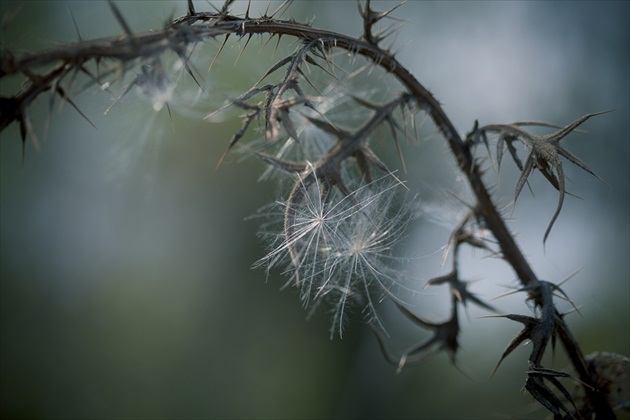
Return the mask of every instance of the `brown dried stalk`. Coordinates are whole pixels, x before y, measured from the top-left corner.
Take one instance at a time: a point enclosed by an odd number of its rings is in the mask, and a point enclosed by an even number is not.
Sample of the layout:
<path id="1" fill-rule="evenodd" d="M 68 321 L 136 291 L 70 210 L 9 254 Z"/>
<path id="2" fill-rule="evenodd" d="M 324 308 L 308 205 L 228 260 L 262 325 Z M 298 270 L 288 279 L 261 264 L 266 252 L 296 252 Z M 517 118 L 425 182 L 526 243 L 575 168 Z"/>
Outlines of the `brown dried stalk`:
<path id="1" fill-rule="evenodd" d="M 107 77 L 118 77 L 134 66 L 155 63 L 166 50 L 175 52 L 196 82 L 187 54 L 196 43 L 225 36 L 224 46 L 229 36 L 248 37 L 258 34 L 295 37 L 302 43 L 294 53 L 277 62 L 260 80 L 283 68 L 285 73 L 279 82 L 254 87 L 230 103 L 246 110 L 242 128 L 230 139 L 228 152 L 239 143 L 254 121 L 263 119 L 265 141 L 275 142 L 283 129 L 294 141 L 299 142 L 299 135 L 291 119 L 299 106 L 312 107 L 316 99 L 305 95 L 300 84 L 304 80 L 313 85 L 301 69 L 308 64 L 334 76 L 334 71 L 329 59 L 331 51 L 340 49 L 365 58 L 388 73 L 404 87 L 403 93 L 386 103 L 374 104 L 357 98 L 359 105 L 370 110 L 372 115 L 355 131 L 339 127 L 324 119 L 307 116 L 309 123 L 335 138 L 333 145 L 314 163 L 292 161 L 263 152 L 255 153 L 272 166 L 298 175 L 287 203 L 284 224 L 286 237 L 294 236 L 296 210 L 316 183 L 320 188 L 324 204 L 334 187 L 347 197 L 351 197 L 341 170 L 342 163 L 352 160 L 367 183 L 371 180 L 371 167 L 392 174 L 368 145 L 368 136 L 382 123 L 389 125 L 397 146 L 396 132 L 401 130 L 393 115 L 394 111 L 426 112 L 444 137 L 461 171 L 466 177 L 476 200 L 474 208 L 449 239 L 454 248 L 453 271 L 446 277 L 433 279 L 430 284 L 448 284 L 453 294 L 451 318 L 446 323 L 436 324 L 426 322 L 399 305 L 400 310 L 422 327 L 434 330 L 434 336 L 426 342 L 411 348 L 398 361 L 387 351 L 381 335 L 379 341 L 389 359 L 399 365 L 423 359 L 428 348 L 433 345 L 448 350 L 454 359 L 459 329 L 457 306 L 470 301 L 486 308 L 492 308 L 467 291 L 466 284 L 460 280 L 457 268 L 457 250 L 462 244 L 490 250 L 486 241 L 478 237 L 470 225 L 472 218 L 481 222 L 493 235 L 501 257 L 512 267 L 522 286 L 541 313 L 539 317 L 505 316 L 524 325 L 524 329 L 509 345 L 501 360 L 526 338 L 534 342 L 526 388 L 538 401 L 557 416 L 572 415 L 572 411 L 546 386 L 545 380 L 553 385 L 573 404 L 571 397 L 556 379 L 566 374 L 541 367 L 541 358 L 548 344 L 559 338 L 576 371 L 588 399 L 583 408 L 572 406 L 576 412 L 593 412 L 600 418 L 610 418 L 614 416 L 603 392 L 599 392 L 597 374 L 589 369 L 580 349 L 554 305 L 552 293 L 556 287 L 538 278 L 518 247 L 501 214 L 494 203 L 482 177 L 483 173 L 472 151 L 478 142 L 488 143 L 488 134 L 498 132 L 497 159 L 500 164 L 504 144 L 522 172 L 515 191 L 516 200 L 533 168 L 537 167 L 560 193 L 558 207 L 545 234 L 545 240 L 562 207 L 564 194 L 564 175 L 559 159 L 560 155 L 591 173 L 587 165 L 559 145 L 559 141 L 593 114 L 589 114 L 548 136 L 535 137 L 522 128 L 527 122 L 477 127 L 465 139 L 460 135 L 438 101 L 396 58 L 390 50 L 379 45 L 392 29 L 375 34 L 375 24 L 389 15 L 397 6 L 385 12 L 374 11 L 367 0 L 360 9 L 364 31 L 361 38 L 315 28 L 306 24 L 274 17 L 287 5 L 283 4 L 275 13 L 257 18 L 249 17 L 249 8 L 243 18 L 230 13 L 231 0 L 213 12 L 198 12 L 189 0 L 187 14 L 167 24 L 160 30 L 134 34 L 116 6 L 110 2 L 112 10 L 125 33 L 121 36 L 60 46 L 46 51 L 19 55 L 3 49 L 0 55 L 0 78 L 19 74 L 25 79 L 22 89 L 13 95 L 0 98 L 0 131 L 14 122 L 19 124 L 23 143 L 31 130 L 28 108 L 37 96 L 49 90 L 73 105 L 62 84 L 79 72 L 86 74 L 94 84 L 101 85 Z M 530 150 L 524 164 L 517 158 L 514 141 L 522 141 Z M 289 245 L 288 250 L 298 284 L 300 279 L 297 273 L 301 263 L 298 253 Z M 265 95 L 261 102 L 253 102 L 258 94 Z"/>

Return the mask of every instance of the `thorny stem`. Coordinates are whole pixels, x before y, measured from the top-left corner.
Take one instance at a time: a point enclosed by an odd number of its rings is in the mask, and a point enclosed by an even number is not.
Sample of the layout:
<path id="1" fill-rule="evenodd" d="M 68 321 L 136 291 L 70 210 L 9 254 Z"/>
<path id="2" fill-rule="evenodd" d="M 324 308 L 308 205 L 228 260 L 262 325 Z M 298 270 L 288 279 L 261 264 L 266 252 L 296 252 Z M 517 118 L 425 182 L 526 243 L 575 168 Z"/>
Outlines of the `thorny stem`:
<path id="1" fill-rule="evenodd" d="M 458 162 L 459 167 L 466 176 L 477 199 L 479 206 L 489 228 L 497 240 L 505 258 L 513 268 L 521 283 L 525 286 L 532 284 L 537 278 L 533 270 L 526 260 L 508 229 L 494 204 L 484 183 L 479 168 L 475 163 L 469 149 L 436 99 L 405 67 L 400 64 L 392 54 L 364 41 L 333 32 L 317 30 L 299 23 L 282 21 L 258 22 L 241 21 L 238 25 L 242 34 L 268 32 L 294 35 L 309 41 L 317 40 L 327 47 L 333 46 L 351 51 L 368 58 L 394 75 L 408 90 L 411 95 L 421 102 L 426 104 L 430 115 L 446 139 Z"/>
<path id="2" fill-rule="evenodd" d="M 325 48 L 336 47 L 364 56 L 391 73 L 406 87 L 411 95 L 421 103 L 425 104 L 429 114 L 446 139 L 457 160 L 460 169 L 466 176 L 476 197 L 487 224 L 498 242 L 504 257 L 513 268 L 521 283 L 525 286 L 532 284 L 538 278 L 524 257 L 494 204 L 483 181 L 479 168 L 475 163 L 468 147 L 436 99 L 391 53 L 365 41 L 335 32 L 312 28 L 308 25 L 292 21 L 268 19 L 240 19 L 233 17 L 221 20 L 214 18 L 211 24 L 203 24 L 187 25 L 195 19 L 190 15 L 176 20 L 174 24 L 160 31 L 146 33 L 134 34 L 132 43 L 126 36 L 115 39 L 98 40 L 63 46 L 41 53 L 27 55 L 16 60 L 11 57 L 2 57 L 0 76 L 21 72 L 21 70 L 60 61 L 67 62 L 106 58 L 129 59 L 157 54 L 178 42 L 188 43 L 211 37 L 236 33 L 240 35 L 260 34 L 289 35 L 300 38 L 307 42 L 316 42 Z M 205 14 L 199 14 L 198 20 L 212 20 Z"/>
<path id="3" fill-rule="evenodd" d="M 573 336 L 560 314 L 556 311 L 555 316 L 559 318 L 558 327 L 562 329 L 561 340 L 564 349 L 580 379 L 584 383 L 583 387 L 585 392 L 592 404 L 593 410 L 599 416 L 596 418 L 615 418 L 612 408 L 606 400 L 606 395 L 598 389 L 598 385 L 594 378 L 598 377 L 594 373 L 590 371 L 585 361 L 584 355 L 577 341 Z"/>
<path id="4" fill-rule="evenodd" d="M 544 313 L 542 318 L 553 319 L 557 331 L 556 335 L 559 337 L 565 351 L 575 370 L 583 384 L 583 389 L 590 400 L 592 404 L 592 408 L 598 418 L 615 418 L 614 412 L 606 400 L 605 394 L 599 390 L 593 375 L 589 370 L 585 360 L 584 355 L 577 341 L 573 336 L 565 322 L 563 317 L 554 306 L 553 301 L 552 291 L 548 282 L 538 282 L 537 292 L 531 295 L 536 301 Z"/>
<path id="5" fill-rule="evenodd" d="M 27 75 L 34 68 L 60 62 L 65 66 L 74 64 L 80 66 L 91 58 L 98 61 L 106 57 L 124 61 L 157 55 L 178 45 L 186 45 L 217 36 L 233 34 L 241 36 L 256 34 L 287 35 L 296 37 L 307 43 L 327 48 L 340 48 L 367 58 L 390 73 L 407 88 L 408 94 L 422 105 L 446 139 L 460 169 L 466 177 L 478 202 L 478 208 L 498 243 L 504 258 L 512 267 L 523 286 L 532 286 L 538 283 L 537 276 L 523 255 L 493 202 L 483 181 L 481 171 L 474 159 L 468 146 L 433 95 L 388 51 L 371 42 L 330 31 L 313 28 L 308 25 L 289 20 L 280 20 L 267 17 L 257 18 L 240 18 L 226 14 L 198 13 L 190 9 L 188 15 L 175 20 L 162 30 L 91 41 L 84 41 L 71 45 L 65 45 L 35 54 L 27 54 L 17 58 L 4 50 L 0 58 L 0 78 L 8 75 L 21 73 Z M 595 384 L 588 370 L 582 353 L 560 315 L 556 313 L 556 317 L 560 318 L 559 325 L 564 331 L 563 345 L 581 380 L 587 384 Z M 610 406 L 595 389 L 587 390 L 594 410 L 604 416 L 611 413 Z M 539 306 L 553 305 L 550 295 Z M 10 118 L 2 128 L 14 119 Z"/>

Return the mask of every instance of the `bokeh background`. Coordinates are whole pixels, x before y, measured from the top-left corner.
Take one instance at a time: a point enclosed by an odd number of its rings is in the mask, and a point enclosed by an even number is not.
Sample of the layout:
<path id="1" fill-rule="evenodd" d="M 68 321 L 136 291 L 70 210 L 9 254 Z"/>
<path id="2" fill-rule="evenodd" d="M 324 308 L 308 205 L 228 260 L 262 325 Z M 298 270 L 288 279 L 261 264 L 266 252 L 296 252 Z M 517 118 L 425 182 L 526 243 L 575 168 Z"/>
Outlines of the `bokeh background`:
<path id="1" fill-rule="evenodd" d="M 217 171 L 213 168 L 240 123 L 234 113 L 225 118 L 201 119 L 224 100 L 214 90 L 237 94 L 247 89 L 266 71 L 262 63 L 273 51 L 273 42 L 261 52 L 262 41 L 254 39 L 237 64 L 233 62 L 244 42 L 229 44 L 211 73 L 205 71 L 218 45 L 199 49 L 197 61 L 208 95 L 196 95 L 194 85 L 183 80 L 170 106 L 174 119 L 134 91 L 104 113 L 125 87 L 115 84 L 112 95 L 89 88 L 74 99 L 98 128 L 93 128 L 67 104 L 50 112 L 44 96 L 32 108 L 38 146 L 28 140 L 24 163 L 17 126 L 1 133 L 0 241 L 0 407 L 2 418 L 544 418 L 546 414 L 521 391 L 529 348 L 518 349 L 488 382 L 488 374 L 519 327 L 504 320 L 479 318 L 488 313 L 471 308 L 461 319 L 463 331 L 457 370 L 443 353 L 398 374 L 385 362 L 369 329 L 359 322 L 350 323 L 342 339 L 328 339 L 329 319 L 324 312 L 308 321 L 294 289 L 279 290 L 285 279 L 249 267 L 266 252 L 257 236 L 258 220 L 248 218 L 259 208 L 287 194 L 274 182 L 257 182 L 265 166 L 253 159 L 229 158 Z M 615 109 L 591 120 L 562 143 L 586 161 L 608 184 L 566 164 L 570 191 L 583 199 L 569 198 L 544 250 L 542 236 L 556 205 L 557 193 L 536 173 L 530 181 L 536 197 L 524 190 L 509 223 L 539 277 L 557 282 L 582 268 L 563 288 L 581 309 L 567 318 L 585 353 L 602 350 L 630 355 L 629 226 L 629 2 L 440 2 L 410 1 L 395 14 L 407 20 L 394 45 L 398 57 L 441 102 L 462 134 L 478 119 L 481 124 L 529 119 L 565 124 L 587 113 Z M 17 50 L 38 50 L 77 39 L 70 12 L 85 40 L 122 32 L 105 1 L 2 1 L 2 45 Z M 440 136 L 430 135 L 406 150 L 409 177 L 436 188 L 457 185 L 456 173 Z M 354 1 L 296 1 L 287 15 L 323 28 L 359 35 L 362 26 Z M 467 256 L 461 268 L 466 279 L 477 280 L 472 289 L 486 300 L 504 292 L 516 280 L 508 267 L 478 254 Z M 440 266 L 440 250 L 450 230 L 422 219 L 416 229 L 418 289 L 429 278 L 449 270 Z M 133 30 L 159 29 L 168 18 L 185 14 L 185 1 L 128 1 L 117 3 Z M 397 352 L 427 336 L 384 306 L 383 310 Z M 449 310 L 438 290 L 420 294 L 412 303 L 416 313 L 439 322 Z M 502 168 L 498 195 L 510 200 L 518 173 L 510 162 Z M 503 312 L 530 313 L 520 295 L 493 301 Z M 2 96 L 14 92 L 16 79 L 1 83 Z M 269 3 L 254 1 L 251 15 L 263 14 Z M 425 191 L 419 198 L 434 210 L 437 200 Z M 394 2 L 376 3 L 377 9 L 394 6 Z M 444 202 L 443 217 L 448 221 L 449 205 Z M 554 367 L 566 367 L 560 356 Z M 210 7 L 199 1 L 198 10 Z"/>

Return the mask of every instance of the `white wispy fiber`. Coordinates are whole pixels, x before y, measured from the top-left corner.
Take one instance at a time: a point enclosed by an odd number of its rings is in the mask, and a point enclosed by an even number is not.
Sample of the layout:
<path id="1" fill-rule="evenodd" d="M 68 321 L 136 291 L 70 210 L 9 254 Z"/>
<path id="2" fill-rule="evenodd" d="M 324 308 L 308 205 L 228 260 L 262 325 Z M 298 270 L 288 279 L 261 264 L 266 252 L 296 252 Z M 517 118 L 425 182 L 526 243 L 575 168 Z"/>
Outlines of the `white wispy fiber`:
<path id="1" fill-rule="evenodd" d="M 345 196 L 338 188 L 327 189 L 318 181 L 310 185 L 292 220 L 294 225 L 289 229 L 285 226 L 280 235 L 267 232 L 263 234 L 272 237 L 271 249 L 267 255 L 255 263 L 254 267 L 264 267 L 268 271 L 280 265 L 290 278 L 284 286 L 293 285 L 299 288 L 302 302 L 309 310 L 309 315 L 324 302 L 332 308 L 333 316 L 331 336 L 338 332 L 341 337 L 347 312 L 352 308 L 359 308 L 367 320 L 379 324 L 374 305 L 387 295 L 395 297 L 397 289 L 403 287 L 404 275 L 400 266 L 404 258 L 396 255 L 396 246 L 402 238 L 413 216 L 409 203 L 400 197 L 404 188 L 389 175 L 369 183 L 362 183 Z M 277 209 L 286 210 L 287 203 L 277 203 Z M 279 217 L 284 212 L 276 212 Z"/>

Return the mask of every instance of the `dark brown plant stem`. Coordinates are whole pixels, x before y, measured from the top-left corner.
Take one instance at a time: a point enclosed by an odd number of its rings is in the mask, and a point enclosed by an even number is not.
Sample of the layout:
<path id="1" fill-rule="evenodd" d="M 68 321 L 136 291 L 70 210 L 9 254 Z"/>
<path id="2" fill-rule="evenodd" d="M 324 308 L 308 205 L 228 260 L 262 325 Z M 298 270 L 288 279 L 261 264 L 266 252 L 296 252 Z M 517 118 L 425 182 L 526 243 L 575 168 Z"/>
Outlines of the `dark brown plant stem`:
<path id="1" fill-rule="evenodd" d="M 327 47 L 339 47 L 363 55 L 390 72 L 408 89 L 410 94 L 421 103 L 426 104 L 432 118 L 446 139 L 458 162 L 460 168 L 467 177 L 489 228 L 493 233 L 499 244 L 504 257 L 513 268 L 522 284 L 526 286 L 536 281 L 537 277 L 521 252 L 495 206 L 485 186 L 478 168 L 468 148 L 450 120 L 438 102 L 428 90 L 418 82 L 414 76 L 389 53 L 370 43 L 343 35 L 327 31 L 322 31 L 292 22 L 269 22 L 257 24 L 252 28 L 243 21 L 239 27 L 244 34 L 249 33 L 268 32 L 294 35 L 309 41 L 317 40 Z"/>
<path id="2" fill-rule="evenodd" d="M 128 62 L 140 57 L 157 56 L 163 52 L 208 39 L 231 34 L 242 36 L 254 34 L 288 35 L 293 36 L 322 49 L 340 48 L 365 57 L 389 72 L 407 88 L 408 92 L 431 117 L 447 141 L 460 169 L 467 178 L 477 200 L 479 209 L 500 247 L 504 258 L 512 267 L 523 286 L 533 286 L 539 280 L 523 255 L 493 202 L 483 181 L 481 172 L 468 147 L 434 96 L 388 51 L 382 49 L 375 43 L 329 31 L 317 29 L 294 21 L 278 20 L 269 17 L 242 19 L 222 13 L 195 13 L 193 9 L 189 9 L 189 15 L 177 19 L 161 30 L 92 41 L 82 41 L 75 44 L 62 46 L 38 53 L 16 57 L 5 51 L 0 56 L 0 78 L 13 74 L 29 75 L 38 67 L 61 62 L 68 66 L 76 65 L 80 67 L 90 59 L 99 60 L 107 57 Z M 563 327 L 562 342 L 582 382 L 595 386 L 595 382 L 587 368 L 581 351 L 562 320 L 559 324 Z M 597 418 L 611 418 L 612 410 L 603 396 L 595 389 L 586 390 Z M 46 89 L 32 89 L 35 95 Z M 546 300 L 540 306 L 552 304 Z"/>
<path id="3" fill-rule="evenodd" d="M 458 162 L 459 167 L 467 177 L 489 228 L 497 240 L 504 257 L 513 268 L 521 283 L 526 286 L 532 284 L 537 278 L 518 247 L 493 202 L 484 184 L 479 170 L 467 146 L 438 102 L 433 96 L 405 67 L 401 65 L 391 53 L 365 41 L 334 32 L 316 29 L 304 24 L 291 21 L 264 19 L 213 19 L 212 23 L 190 25 L 180 22 L 189 22 L 193 18 L 189 16 L 175 20 L 179 23 L 159 31 L 135 34 L 133 43 L 126 37 L 89 41 L 76 44 L 63 46 L 40 53 L 26 55 L 18 59 L 3 57 L 1 66 L 3 74 L 19 73 L 26 69 L 63 60 L 67 62 L 77 61 L 84 62 L 91 58 L 105 58 L 130 59 L 158 54 L 178 43 L 186 44 L 217 36 L 231 34 L 243 35 L 256 34 L 292 35 L 308 42 L 316 42 L 324 48 L 338 47 L 365 56 L 394 75 L 409 91 L 418 102 L 426 106 L 431 117 L 445 137 Z M 198 20 L 211 20 L 207 15 L 200 15 Z"/>
<path id="4" fill-rule="evenodd" d="M 580 379 L 584 383 L 583 387 L 592 407 L 593 411 L 598 419 L 614 419 L 616 417 L 612 408 L 607 400 L 605 393 L 601 392 L 599 385 L 596 380 L 597 375 L 590 371 L 585 361 L 584 355 L 578 343 L 573 336 L 561 315 L 556 311 L 555 316 L 560 319 L 557 323 L 557 327 L 561 330 L 559 336 L 565 351 Z"/>

